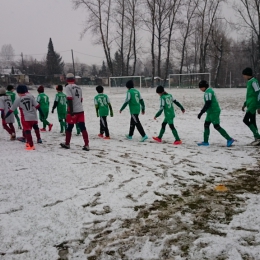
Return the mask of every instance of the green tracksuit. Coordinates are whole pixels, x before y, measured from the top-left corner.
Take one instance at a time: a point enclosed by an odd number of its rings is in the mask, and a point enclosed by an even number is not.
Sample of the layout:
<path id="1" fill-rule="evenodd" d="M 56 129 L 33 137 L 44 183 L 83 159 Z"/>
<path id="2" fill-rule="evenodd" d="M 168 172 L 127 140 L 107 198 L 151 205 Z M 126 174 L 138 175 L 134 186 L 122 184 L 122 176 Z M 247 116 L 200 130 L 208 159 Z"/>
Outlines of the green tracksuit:
<path id="1" fill-rule="evenodd" d="M 45 126 L 50 124 L 47 120 L 49 112 L 49 97 L 44 93 L 40 93 L 37 98 L 37 101 L 40 105 L 40 107 L 43 113 L 44 117 L 39 113 L 39 116 L 40 120 L 43 124 L 43 129 L 44 129 L 47 127 Z"/>
<path id="2" fill-rule="evenodd" d="M 182 105 L 175 99 L 174 99 L 172 95 L 167 93 L 165 93 L 161 95 L 160 100 L 160 108 L 158 112 L 156 113 L 155 118 L 159 117 L 162 113 L 164 110 L 164 115 L 165 117 L 162 124 L 162 127 L 158 136 L 158 138 L 160 138 L 161 139 L 165 131 L 165 128 L 168 123 L 176 140 L 179 141 L 180 139 L 178 135 L 178 133 L 175 127 L 174 126 L 174 121 L 175 113 L 173 103 L 175 103 L 183 112 L 184 110 L 184 109 Z"/>
<path id="3" fill-rule="evenodd" d="M 217 98 L 213 89 L 211 88 L 207 88 L 204 93 L 204 102 L 210 101 L 210 106 L 207 108 L 206 113 L 207 113 L 204 126 L 204 142 L 207 143 L 208 143 L 210 133 L 210 129 L 209 127 L 211 123 L 212 123 L 217 131 L 227 140 L 233 139 L 228 135 L 228 134 L 220 125 L 220 115 L 221 111 Z"/>

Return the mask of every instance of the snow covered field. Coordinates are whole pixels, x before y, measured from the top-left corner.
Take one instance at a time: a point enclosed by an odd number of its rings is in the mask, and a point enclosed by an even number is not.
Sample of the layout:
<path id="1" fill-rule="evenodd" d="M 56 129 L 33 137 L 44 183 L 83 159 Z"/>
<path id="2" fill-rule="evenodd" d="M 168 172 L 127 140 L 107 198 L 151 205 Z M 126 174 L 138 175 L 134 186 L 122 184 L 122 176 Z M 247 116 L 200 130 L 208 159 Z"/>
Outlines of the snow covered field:
<path id="1" fill-rule="evenodd" d="M 155 143 L 151 137 L 158 135 L 163 117 L 159 117 L 155 122 L 153 118 L 159 107 L 159 98 L 154 89 L 141 90 L 146 106 L 146 115 L 140 115 L 140 119 L 149 138 L 146 142 L 140 144 L 137 130 L 132 141 L 126 140 L 123 136 L 128 133 L 130 117 L 127 109 L 120 114 L 118 112 L 125 99 L 125 89 L 117 93 L 105 92 L 109 95 L 114 111 L 114 117 L 107 118 L 112 140 L 103 140 L 97 137 L 99 130 L 99 120 L 96 116 L 93 99 L 96 94 L 94 88 L 83 87 L 86 124 L 90 139 L 90 152 L 81 150 L 83 143 L 82 136 L 76 136 L 76 128 L 73 132 L 70 151 L 60 148 L 59 143 L 64 142 L 64 136 L 60 135 L 56 111 L 49 115 L 49 121 L 54 123 L 53 131 L 42 133 L 43 144 L 35 144 L 36 151 L 25 151 L 24 144 L 17 141 L 9 141 L 9 137 L 3 128 L 0 132 L 1 157 L 0 176 L 0 259 L 9 260 L 48 259 L 102 259 L 106 260 L 133 259 L 201 260 L 205 259 L 260 260 L 260 222 L 259 147 L 247 146 L 253 140 L 251 133 L 243 123 L 243 113 L 241 109 L 244 100 L 246 89 L 215 89 L 222 109 L 221 126 L 237 141 L 228 149 L 222 136 L 211 126 L 210 147 L 197 147 L 196 142 L 202 141 L 204 116 L 198 121 L 197 115 L 203 106 L 203 93 L 198 89 L 177 89 L 169 91 L 186 109 L 185 115 L 175 106 L 176 115 L 175 125 L 183 142 L 181 146 L 173 146 L 174 139 L 168 126 L 163 139 L 163 143 Z M 213 189 L 217 184 L 224 184 L 228 187 L 228 192 L 218 192 Z M 52 104 L 56 91 L 52 89 L 46 89 Z M 260 115 L 256 115 L 259 128 L 260 126 Z M 30 92 L 37 96 L 36 90 Z"/>

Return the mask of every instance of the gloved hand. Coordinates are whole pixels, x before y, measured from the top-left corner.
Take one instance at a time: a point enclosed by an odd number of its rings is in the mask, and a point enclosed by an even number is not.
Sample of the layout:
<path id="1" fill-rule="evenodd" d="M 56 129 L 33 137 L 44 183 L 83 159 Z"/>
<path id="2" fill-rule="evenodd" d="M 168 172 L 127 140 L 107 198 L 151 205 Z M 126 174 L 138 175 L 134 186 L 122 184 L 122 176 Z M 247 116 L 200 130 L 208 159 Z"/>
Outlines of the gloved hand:
<path id="1" fill-rule="evenodd" d="M 111 111 L 110 116 L 113 117 L 113 112 L 112 113 Z"/>
<path id="2" fill-rule="evenodd" d="M 242 107 L 242 111 L 245 111 L 245 106 L 243 105 Z"/>
<path id="3" fill-rule="evenodd" d="M 183 112 L 181 113 L 185 113 L 185 109 L 181 110 Z"/>
<path id="4" fill-rule="evenodd" d="M 54 109 L 53 108 L 51 112 L 54 113 Z"/>
<path id="5" fill-rule="evenodd" d="M 197 117 L 199 118 L 197 119 L 200 119 L 202 115 L 202 113 L 200 112 Z"/>
<path id="6" fill-rule="evenodd" d="M 257 109 L 258 114 L 260 114 L 260 109 Z"/>

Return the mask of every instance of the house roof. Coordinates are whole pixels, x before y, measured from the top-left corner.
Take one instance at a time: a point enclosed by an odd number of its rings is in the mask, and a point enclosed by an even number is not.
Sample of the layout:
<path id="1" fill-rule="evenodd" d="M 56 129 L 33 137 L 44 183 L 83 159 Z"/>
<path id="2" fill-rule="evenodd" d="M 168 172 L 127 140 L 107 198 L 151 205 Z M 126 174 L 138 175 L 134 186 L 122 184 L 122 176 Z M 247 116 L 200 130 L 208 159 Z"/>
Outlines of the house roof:
<path id="1" fill-rule="evenodd" d="M 8 69 L 10 68 L 6 69 L 0 69 L 0 73 L 4 75 L 8 75 L 12 74 L 12 69 Z M 15 69 L 14 67 L 14 74 L 18 75 L 22 75 L 23 74 L 19 69 Z"/>

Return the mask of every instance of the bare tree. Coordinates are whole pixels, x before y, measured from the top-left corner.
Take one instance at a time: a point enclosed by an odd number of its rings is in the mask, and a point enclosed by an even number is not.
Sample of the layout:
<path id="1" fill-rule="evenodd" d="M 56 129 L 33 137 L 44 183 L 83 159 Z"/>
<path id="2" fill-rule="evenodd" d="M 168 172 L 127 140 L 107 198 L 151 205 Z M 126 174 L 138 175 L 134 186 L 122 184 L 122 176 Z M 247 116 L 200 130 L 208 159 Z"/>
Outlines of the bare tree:
<path id="1" fill-rule="evenodd" d="M 244 24 L 244 28 L 249 29 L 247 37 L 249 36 L 252 39 L 256 39 L 255 42 L 256 47 L 257 51 L 256 61 L 252 60 L 251 60 L 254 71 L 258 73 L 259 75 L 260 65 L 260 1 L 258 0 L 238 0 L 234 3 L 233 7 L 234 9 L 238 14 L 241 19 L 240 19 L 243 23 Z"/>
<path id="2" fill-rule="evenodd" d="M 215 21 L 218 17 L 218 11 L 220 11 L 220 6 L 221 2 L 223 2 L 226 0 L 201 0 L 200 4 L 198 6 L 198 17 L 197 21 L 200 40 L 200 48 L 199 53 L 200 51 L 199 62 L 199 69 L 200 73 L 202 73 L 206 72 L 206 61 L 210 38 L 212 27 Z"/>
<path id="3" fill-rule="evenodd" d="M 82 6 L 86 9 L 89 15 L 87 20 L 86 25 L 82 33 L 82 38 L 86 32 L 90 30 L 96 37 L 96 44 L 101 44 L 103 47 L 110 74 L 113 75 L 113 64 L 111 56 L 111 47 L 113 39 L 110 37 L 112 34 L 110 30 L 111 26 L 110 20 L 112 5 L 112 0 L 72 0 L 75 9 L 76 9 Z"/>
<path id="4" fill-rule="evenodd" d="M 3 67 L 10 66 L 14 59 L 14 50 L 11 44 L 7 44 L 3 45 L 1 49 L 0 56 L 1 62 Z"/>

